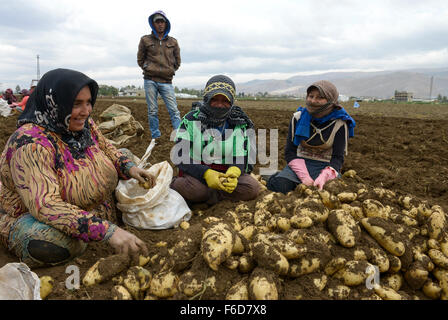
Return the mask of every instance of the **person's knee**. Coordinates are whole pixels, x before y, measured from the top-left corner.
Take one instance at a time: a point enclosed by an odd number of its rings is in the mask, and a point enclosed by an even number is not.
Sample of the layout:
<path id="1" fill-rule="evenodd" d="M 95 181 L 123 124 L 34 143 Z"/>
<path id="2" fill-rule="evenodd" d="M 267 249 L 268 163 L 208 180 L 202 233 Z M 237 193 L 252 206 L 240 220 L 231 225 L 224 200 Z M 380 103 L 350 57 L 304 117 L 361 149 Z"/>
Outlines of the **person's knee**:
<path id="1" fill-rule="evenodd" d="M 71 255 L 68 249 L 44 240 L 30 240 L 27 248 L 29 253 L 32 258 L 43 263 L 47 264 L 51 264 L 60 263 L 69 259 Z"/>
<path id="2" fill-rule="evenodd" d="M 171 184 L 170 187 L 176 191 L 186 200 L 192 202 L 203 202 L 207 200 L 209 195 L 208 187 L 204 185 L 199 181 L 194 181 L 192 177 L 176 177 Z"/>
<path id="3" fill-rule="evenodd" d="M 276 173 L 270 177 L 267 183 L 267 189 L 276 192 L 280 192 L 285 194 L 295 189 L 297 185 L 298 184 L 286 178 L 278 177 Z"/>
<path id="4" fill-rule="evenodd" d="M 252 176 L 248 176 L 246 177 L 242 177 L 242 180 L 241 177 L 238 183 L 240 187 L 235 190 L 237 192 L 237 196 L 238 200 L 247 201 L 253 200 L 257 198 L 257 197 L 261 191 L 261 187 L 258 181 L 251 177 Z"/>

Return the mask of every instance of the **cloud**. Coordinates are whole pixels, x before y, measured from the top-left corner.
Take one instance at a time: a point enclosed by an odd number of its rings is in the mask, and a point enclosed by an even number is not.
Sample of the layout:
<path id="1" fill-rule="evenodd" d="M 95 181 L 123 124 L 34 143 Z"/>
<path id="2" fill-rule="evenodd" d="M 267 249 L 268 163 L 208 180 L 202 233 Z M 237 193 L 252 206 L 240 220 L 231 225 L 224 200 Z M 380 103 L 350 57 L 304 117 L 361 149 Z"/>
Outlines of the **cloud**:
<path id="1" fill-rule="evenodd" d="M 21 19 L 1 19 L 0 24 L 0 91 L 18 84 L 25 88 L 36 75 L 36 54 L 40 55 L 41 74 L 57 67 L 71 68 L 84 72 L 103 84 L 122 86 L 130 84 L 141 86 L 143 82 L 141 72 L 136 62 L 137 47 L 141 36 L 151 33 L 146 18 L 157 9 L 163 9 L 172 23 L 171 35 L 177 39 L 181 48 L 182 64 L 174 79 L 174 86 L 201 86 L 213 74 L 224 73 L 230 75 L 237 81 L 248 81 L 252 79 L 283 79 L 297 74 L 323 72 L 331 70 L 384 70 L 423 67 L 440 67 L 448 65 L 448 26 L 448 3 L 443 0 L 416 1 L 410 0 L 394 0 L 362 1 L 350 0 L 330 1 L 256 0 L 242 1 L 228 0 L 217 8 L 208 1 L 168 1 L 157 6 L 148 1 L 94 0 L 35 0 L 14 0 L 2 5 L 2 12 L 17 12 Z"/>

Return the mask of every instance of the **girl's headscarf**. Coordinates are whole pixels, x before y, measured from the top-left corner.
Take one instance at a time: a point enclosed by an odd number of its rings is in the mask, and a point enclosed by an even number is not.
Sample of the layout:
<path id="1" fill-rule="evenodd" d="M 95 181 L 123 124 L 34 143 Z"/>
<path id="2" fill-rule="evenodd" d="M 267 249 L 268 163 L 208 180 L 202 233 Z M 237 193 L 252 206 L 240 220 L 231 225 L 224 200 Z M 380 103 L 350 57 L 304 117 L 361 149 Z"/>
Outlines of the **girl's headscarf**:
<path id="1" fill-rule="evenodd" d="M 296 111 L 301 111 L 301 115 L 297 124 L 293 141 L 297 147 L 301 141 L 309 138 L 310 134 L 310 123 L 312 120 L 318 124 L 321 124 L 331 120 L 341 119 L 347 122 L 349 133 L 349 137 L 353 137 L 354 133 L 355 121 L 338 102 L 339 93 L 336 87 L 330 82 L 325 80 L 321 80 L 314 83 L 307 88 L 307 95 L 313 89 L 317 89 L 319 92 L 321 97 L 324 97 L 328 102 L 322 106 L 316 106 L 308 105 L 308 103 L 306 108 L 300 107 Z M 326 111 L 330 111 L 330 113 L 320 118 L 314 118 L 313 115 L 322 113 Z"/>
<path id="2" fill-rule="evenodd" d="M 48 130 L 59 134 L 62 140 L 67 144 L 72 155 L 76 159 L 84 157 L 85 149 L 93 144 L 88 121 L 85 122 L 85 126 L 81 131 L 75 132 L 69 130 L 69 124 L 72 110 L 76 96 L 84 86 L 89 86 L 91 94 L 91 104 L 94 105 L 98 91 L 98 84 L 92 79 L 80 72 L 68 69 L 56 69 L 46 73 L 39 81 L 36 88 L 30 96 L 25 110 L 20 116 L 18 120 L 17 127 L 21 126 L 26 123 L 34 123 Z"/>

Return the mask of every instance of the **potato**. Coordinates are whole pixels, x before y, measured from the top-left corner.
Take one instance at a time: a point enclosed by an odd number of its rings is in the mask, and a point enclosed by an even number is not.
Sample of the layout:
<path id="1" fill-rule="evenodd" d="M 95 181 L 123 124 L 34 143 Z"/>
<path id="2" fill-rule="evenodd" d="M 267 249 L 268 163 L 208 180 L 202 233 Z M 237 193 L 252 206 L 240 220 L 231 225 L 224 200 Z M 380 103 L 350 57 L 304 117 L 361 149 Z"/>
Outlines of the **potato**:
<path id="1" fill-rule="evenodd" d="M 324 190 L 320 190 L 318 191 L 321 198 L 322 202 L 325 206 L 326 207 L 331 210 L 340 208 L 341 204 L 337 196 L 330 194 L 328 191 Z"/>
<path id="2" fill-rule="evenodd" d="M 187 271 L 187 272 L 181 275 L 179 279 L 178 286 L 179 290 L 184 294 L 189 297 L 191 297 L 197 294 L 203 290 L 204 286 L 204 281 L 199 278 L 195 273 L 191 271 Z"/>
<path id="3" fill-rule="evenodd" d="M 92 267 L 88 269 L 83 279 L 83 285 L 88 286 L 94 285 L 108 280 L 127 268 L 129 264 L 130 260 L 128 256 L 120 255 L 113 255 L 106 258 L 100 258 Z"/>
<path id="4" fill-rule="evenodd" d="M 347 261 L 346 259 L 342 257 L 337 257 L 339 258 L 334 258 L 328 262 L 324 269 L 325 274 L 329 276 L 333 275 L 333 274 L 344 267 Z"/>
<path id="5" fill-rule="evenodd" d="M 343 268 L 336 272 L 333 276 L 335 278 L 343 281 L 346 286 L 356 286 L 364 283 L 368 276 L 366 272 L 367 268 L 372 265 L 365 261 L 360 261 L 352 260 L 347 262 Z"/>
<path id="6" fill-rule="evenodd" d="M 248 278 L 245 278 L 233 285 L 228 291 L 226 295 L 225 300 L 249 300 L 248 282 Z"/>
<path id="7" fill-rule="evenodd" d="M 416 209 L 417 209 L 418 213 L 424 217 L 429 218 L 434 210 L 429 206 L 427 202 L 421 202 Z M 435 208 L 434 208 L 435 210 L 437 209 Z"/>
<path id="8" fill-rule="evenodd" d="M 441 210 L 435 210 L 428 219 L 427 223 L 428 227 L 429 235 L 431 239 L 440 240 L 443 235 L 443 231 L 447 229 L 447 223 L 445 215 L 443 211 Z"/>
<path id="9" fill-rule="evenodd" d="M 125 287 L 121 285 L 116 285 L 112 288 L 112 292 L 111 290 L 113 300 L 132 300 L 132 297 L 128 290 Z"/>
<path id="10" fill-rule="evenodd" d="M 225 213 L 224 219 L 229 222 L 231 226 L 235 231 L 240 231 L 241 229 L 241 225 L 238 216 L 235 211 L 230 211 L 230 210 Z"/>
<path id="11" fill-rule="evenodd" d="M 141 291 L 145 291 L 149 288 L 151 279 L 152 279 L 152 275 L 150 271 L 142 267 L 138 266 L 134 266 L 129 269 L 129 270 L 133 271 L 136 275 L 137 279 L 139 282 Z"/>
<path id="12" fill-rule="evenodd" d="M 373 192 L 381 199 L 395 199 L 396 197 L 396 193 L 390 190 L 384 188 L 380 188 L 376 187 L 377 188 L 373 188 Z"/>
<path id="13" fill-rule="evenodd" d="M 313 279 L 313 283 L 315 286 L 319 291 L 323 291 L 325 288 L 328 282 L 328 278 L 325 274 L 323 275 L 319 275 L 321 276 Z"/>
<path id="14" fill-rule="evenodd" d="M 254 212 L 254 225 L 257 226 L 266 226 L 268 221 L 272 218 L 272 214 L 264 207 L 263 207 Z"/>
<path id="15" fill-rule="evenodd" d="M 341 203 L 350 203 L 356 200 L 357 198 L 357 194 L 352 192 L 342 192 L 338 194 L 337 193 L 337 197 Z"/>
<path id="16" fill-rule="evenodd" d="M 307 252 L 307 248 L 303 246 L 300 247 L 296 245 L 296 243 L 285 236 L 279 234 L 267 233 L 259 233 L 254 238 L 255 242 L 260 241 L 268 245 L 268 246 L 272 246 L 280 252 L 284 256 L 288 259 L 294 259 L 299 257 L 303 255 Z"/>
<path id="17" fill-rule="evenodd" d="M 338 285 L 333 287 L 327 288 L 327 293 L 329 297 L 338 300 L 345 300 L 349 297 L 351 290 L 348 286 L 342 285 Z"/>
<path id="18" fill-rule="evenodd" d="M 366 217 L 377 217 L 385 219 L 389 219 L 389 213 L 387 209 L 383 205 L 383 204 L 376 200 L 370 199 L 368 199 L 362 202 L 362 208 Z"/>
<path id="19" fill-rule="evenodd" d="M 430 249 L 441 250 L 441 249 L 440 245 L 438 241 L 434 239 L 429 239 L 427 242 L 427 244 L 429 248 Z"/>
<path id="20" fill-rule="evenodd" d="M 146 180 L 144 183 L 143 183 L 139 181 L 138 185 L 143 188 L 148 189 L 150 189 L 152 185 L 151 181 Z"/>
<path id="21" fill-rule="evenodd" d="M 313 225 L 313 221 L 310 217 L 303 215 L 293 215 L 290 219 L 290 225 L 295 228 L 308 228 L 312 226 Z"/>
<path id="22" fill-rule="evenodd" d="M 358 248 L 353 251 L 353 260 L 362 260 L 367 261 L 370 256 L 370 255 L 367 251 L 366 253 L 366 249 L 362 248 Z"/>
<path id="23" fill-rule="evenodd" d="M 365 218 L 363 211 L 360 207 L 348 205 L 349 204 L 342 204 L 340 208 L 344 210 L 348 213 L 357 221 L 359 221 L 364 218 Z"/>
<path id="24" fill-rule="evenodd" d="M 437 267 L 439 268 L 435 268 L 432 273 L 435 277 L 440 283 L 443 290 L 442 282 L 448 282 L 448 270 L 444 269 Z"/>
<path id="25" fill-rule="evenodd" d="M 122 275 L 118 275 L 116 276 L 111 279 L 114 284 L 118 285 L 122 285 L 124 280 L 123 276 Z"/>
<path id="26" fill-rule="evenodd" d="M 304 255 L 307 251 L 307 247 L 303 246 L 302 247 L 298 247 L 294 242 L 288 239 L 283 237 L 276 239 L 270 239 L 272 246 L 276 249 L 284 256 L 288 259 L 295 259 L 300 257 Z"/>
<path id="27" fill-rule="evenodd" d="M 330 231 L 333 235 L 339 242 L 342 246 L 347 247 L 354 247 L 356 243 L 359 239 L 361 235 L 361 231 L 360 228 L 353 217 L 344 210 L 343 209 L 339 209 L 330 211 L 327 221 L 328 227 Z"/>
<path id="28" fill-rule="evenodd" d="M 314 222 L 325 222 L 328 217 L 329 211 L 322 202 L 316 199 L 307 199 L 306 201 L 298 205 L 294 209 L 294 215 L 304 216 L 303 215 L 310 217 Z"/>
<path id="29" fill-rule="evenodd" d="M 382 273 L 388 271 L 390 267 L 390 263 L 387 255 L 382 249 L 373 247 L 371 249 L 370 247 L 371 255 L 371 259 L 368 261 L 370 262 L 374 265 L 378 266 L 380 272 Z"/>
<path id="30" fill-rule="evenodd" d="M 417 251 L 417 252 L 414 253 L 414 260 L 420 263 L 426 270 L 430 272 L 434 269 L 434 265 L 432 262 L 431 258 L 425 254 L 421 253 Z"/>
<path id="31" fill-rule="evenodd" d="M 182 221 L 179 225 L 180 228 L 184 230 L 187 230 L 190 226 L 189 222 L 185 221 Z"/>
<path id="32" fill-rule="evenodd" d="M 380 297 L 376 294 L 374 293 L 369 296 L 367 297 L 362 297 L 361 300 L 382 300 L 381 297 Z"/>
<path id="33" fill-rule="evenodd" d="M 201 249 L 202 254 L 204 259 L 212 270 L 216 271 L 218 270 L 218 266 L 230 256 L 235 242 L 235 236 L 228 225 L 225 223 L 220 222 L 212 225 L 205 232 L 202 238 Z"/>
<path id="34" fill-rule="evenodd" d="M 150 257 L 146 257 L 142 255 L 139 255 L 139 266 L 143 267 L 144 266 L 150 261 Z"/>
<path id="35" fill-rule="evenodd" d="M 438 266 L 443 268 L 448 269 L 448 257 L 444 255 L 441 251 L 434 249 L 430 249 L 428 252 L 429 257 L 431 258 L 432 262 Z"/>
<path id="36" fill-rule="evenodd" d="M 404 210 L 404 208 L 401 212 L 402 214 L 407 216 L 413 219 L 417 219 L 417 218 L 419 214 L 419 210 L 416 208 L 414 207 L 409 210 Z"/>
<path id="37" fill-rule="evenodd" d="M 254 268 L 255 267 L 255 263 L 252 257 L 251 257 L 247 254 L 243 254 L 243 255 L 239 257 L 239 263 L 238 268 L 239 272 L 243 273 L 247 273 L 251 272 Z"/>
<path id="38" fill-rule="evenodd" d="M 396 291 L 399 291 L 401 288 L 403 284 L 404 280 L 402 275 L 400 274 L 389 274 L 381 278 L 381 280 L 382 284 Z"/>
<path id="39" fill-rule="evenodd" d="M 232 249 L 232 253 L 236 254 L 240 254 L 244 252 L 245 251 L 245 247 L 239 235 L 237 233 L 235 236 L 235 241 Z"/>
<path id="40" fill-rule="evenodd" d="M 302 257 L 296 260 L 292 261 L 291 260 L 288 276 L 293 277 L 297 277 L 315 272 L 316 271 L 321 267 L 321 261 L 322 260 L 317 257 Z"/>
<path id="41" fill-rule="evenodd" d="M 290 221 L 289 219 L 283 216 L 282 216 L 277 219 L 277 226 L 280 230 L 284 231 L 288 231 L 289 230 L 291 226 Z"/>
<path id="42" fill-rule="evenodd" d="M 301 231 L 304 231 L 300 229 L 298 230 L 293 230 L 287 233 L 286 235 L 288 238 L 289 239 L 298 244 L 303 244 L 305 243 L 305 239 L 303 238 L 307 235 L 303 232 Z"/>
<path id="43" fill-rule="evenodd" d="M 418 225 L 419 225 L 417 220 L 412 218 L 408 216 L 403 214 L 391 213 L 390 212 L 389 218 L 395 223 L 400 224 L 404 224 L 411 227 L 418 227 Z"/>
<path id="44" fill-rule="evenodd" d="M 448 257 L 448 235 L 446 234 L 444 234 L 443 238 L 439 243 L 440 245 L 440 249 L 444 255 Z"/>
<path id="45" fill-rule="evenodd" d="M 123 281 L 124 286 L 135 300 L 139 300 L 143 298 L 143 294 L 140 289 L 140 283 L 138 279 L 137 278 L 136 271 L 129 269 L 126 276 Z"/>
<path id="46" fill-rule="evenodd" d="M 149 292 L 154 295 L 160 298 L 167 298 L 173 296 L 177 291 L 177 287 L 179 279 L 176 274 L 170 271 L 165 272 L 161 272 L 155 275 L 151 280 Z"/>
<path id="47" fill-rule="evenodd" d="M 258 268 L 253 271 L 253 272 L 249 280 L 249 296 L 251 300 L 278 300 L 279 296 L 278 291 L 276 284 L 274 280 L 276 276 L 271 272 Z"/>
<path id="48" fill-rule="evenodd" d="M 436 283 L 429 279 L 424 283 L 424 284 L 422 288 L 423 293 L 429 298 L 435 300 L 436 300 L 440 299 L 442 291 L 442 288 Z"/>
<path id="49" fill-rule="evenodd" d="M 54 279 L 50 276 L 43 276 L 39 278 L 40 280 L 40 296 L 42 300 L 44 299 L 52 292 L 54 284 Z"/>
<path id="50" fill-rule="evenodd" d="M 285 256 L 284 256 L 276 249 L 272 246 L 260 240 L 259 241 L 251 244 L 254 258 L 257 262 L 259 266 L 262 266 L 270 269 L 281 275 L 287 274 L 289 267 L 289 263 Z"/>
<path id="51" fill-rule="evenodd" d="M 231 270 L 236 270 L 239 266 L 239 257 L 235 256 L 230 256 L 227 260 L 222 263 L 222 265 Z"/>
<path id="52" fill-rule="evenodd" d="M 357 174 L 355 170 L 351 169 L 349 171 L 348 169 L 345 173 L 344 171 L 344 174 L 341 176 L 349 178 L 354 178 Z"/>
<path id="53" fill-rule="evenodd" d="M 253 235 L 255 234 L 256 228 L 254 225 L 250 225 L 239 231 L 239 234 L 244 237 L 247 241 L 249 241 L 251 240 Z"/>
<path id="54" fill-rule="evenodd" d="M 396 291 L 394 289 L 377 285 L 379 286 L 374 286 L 375 293 L 379 296 L 384 300 L 403 300 L 403 296 Z"/>
<path id="55" fill-rule="evenodd" d="M 398 202 L 402 205 L 404 209 L 410 210 L 412 207 L 412 202 L 414 202 L 412 198 L 409 196 L 400 196 L 398 200 Z"/>
<path id="56" fill-rule="evenodd" d="M 405 274 L 404 276 L 407 282 L 411 288 L 416 289 L 416 290 L 421 288 L 428 279 L 429 272 L 424 268 L 420 262 L 414 262 L 408 269 Z"/>
<path id="57" fill-rule="evenodd" d="M 384 219 L 377 217 L 372 218 L 365 218 L 360 221 L 364 227 L 373 238 L 385 249 L 392 254 L 398 256 L 402 256 L 405 252 L 405 247 L 404 242 L 394 236 L 395 234 L 390 230 L 394 230 L 392 225 Z M 386 228 L 389 227 L 390 229 Z"/>

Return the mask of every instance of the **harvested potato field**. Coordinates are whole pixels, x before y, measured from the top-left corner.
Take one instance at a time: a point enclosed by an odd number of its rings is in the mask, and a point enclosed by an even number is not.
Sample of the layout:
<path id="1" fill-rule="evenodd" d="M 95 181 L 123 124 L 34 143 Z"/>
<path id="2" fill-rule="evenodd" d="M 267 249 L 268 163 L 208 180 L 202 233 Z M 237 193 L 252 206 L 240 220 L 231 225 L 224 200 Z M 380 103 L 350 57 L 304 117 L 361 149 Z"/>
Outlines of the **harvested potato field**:
<path id="1" fill-rule="evenodd" d="M 432 114 L 429 106 L 423 106 L 412 113 L 406 105 L 361 105 L 360 109 L 346 108 L 356 121 L 355 137 L 350 139 L 348 152 L 342 171 L 343 177 L 327 184 L 322 191 L 302 186 L 286 195 L 263 191 L 256 200 L 236 203 L 224 201 L 212 207 L 195 205 L 191 220 L 181 228 L 157 231 L 146 231 L 124 226 L 146 242 L 151 251 L 148 259 L 140 261 L 141 267 L 131 266 L 130 261 L 114 255 L 106 244 L 91 243 L 84 254 L 70 263 L 55 267 L 33 269 L 40 276 L 51 276 L 54 280 L 54 287 L 46 299 L 63 300 L 158 299 L 186 299 L 197 300 L 234 299 L 326 300 L 331 299 L 448 299 L 448 228 L 447 224 L 448 200 L 448 119 L 442 117 L 448 106 L 435 106 Z M 282 169 L 286 162 L 282 158 L 290 116 L 297 106 L 297 101 L 242 101 L 239 105 L 244 107 L 258 129 L 278 129 L 278 170 Z M 95 106 L 93 116 L 97 122 L 100 113 L 115 102 L 130 108 L 135 119 L 141 122 L 145 130 L 143 137 L 132 139 L 128 147 L 138 158 L 143 155 L 150 140 L 144 100 L 99 100 Z M 154 149 L 149 160 L 153 164 L 169 159 L 171 127 L 166 109 L 161 103 L 159 114 L 162 137 Z M 68 290 L 65 285 L 68 265 L 78 265 L 82 278 L 89 275 L 78 290 Z M 16 117 L 0 118 L 0 142 L 2 147 L 15 128 Z M 1 247 L 0 252 L 0 266 L 17 260 Z M 185 114 L 191 107 L 191 100 L 180 100 L 180 113 Z M 90 268 L 96 264 L 96 280 L 90 280 Z M 267 165 L 256 165 L 254 175 L 263 184 L 258 170 Z"/>

